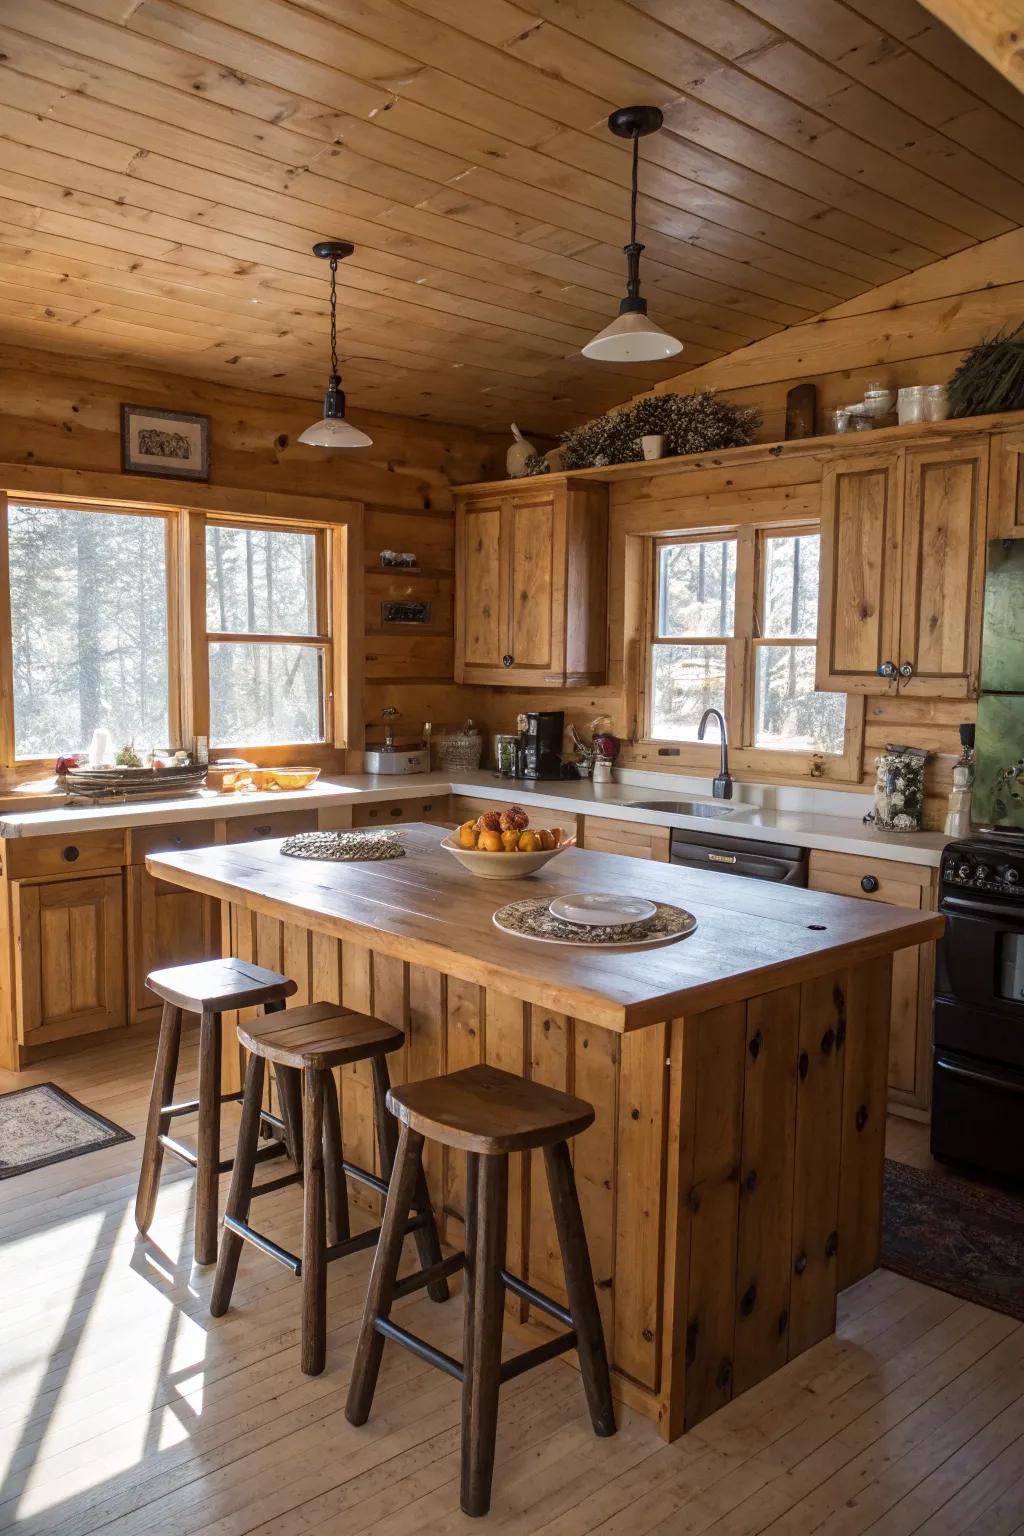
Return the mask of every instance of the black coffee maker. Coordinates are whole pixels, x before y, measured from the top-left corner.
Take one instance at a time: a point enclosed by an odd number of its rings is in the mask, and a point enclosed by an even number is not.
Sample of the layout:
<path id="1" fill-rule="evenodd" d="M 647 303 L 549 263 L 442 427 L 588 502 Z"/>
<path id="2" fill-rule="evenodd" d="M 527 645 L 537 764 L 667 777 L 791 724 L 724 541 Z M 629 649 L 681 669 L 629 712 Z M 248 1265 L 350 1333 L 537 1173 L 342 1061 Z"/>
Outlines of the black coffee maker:
<path id="1" fill-rule="evenodd" d="M 516 757 L 516 775 L 523 779 L 558 779 L 561 774 L 562 762 L 561 753 L 565 715 L 560 711 L 526 712 L 518 717 L 518 737 Z"/>

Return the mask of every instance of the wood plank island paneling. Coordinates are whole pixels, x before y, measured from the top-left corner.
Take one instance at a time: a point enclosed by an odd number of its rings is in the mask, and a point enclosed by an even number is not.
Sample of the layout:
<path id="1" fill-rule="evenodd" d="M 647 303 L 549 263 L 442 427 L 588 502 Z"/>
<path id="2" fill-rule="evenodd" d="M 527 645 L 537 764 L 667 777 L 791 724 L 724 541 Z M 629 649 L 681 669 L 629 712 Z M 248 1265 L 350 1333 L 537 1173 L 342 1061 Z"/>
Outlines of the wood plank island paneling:
<path id="1" fill-rule="evenodd" d="M 321 377 L 326 276 L 309 249 L 314 239 L 337 233 L 357 244 L 338 276 L 341 349 L 352 394 L 367 406 L 493 427 L 516 414 L 538 430 L 554 431 L 676 371 L 674 364 L 593 368 L 578 350 L 611 316 L 620 297 L 630 154 L 606 129 L 608 110 L 637 99 L 665 108 L 665 131 L 644 146 L 638 216 L 649 296 L 698 364 L 1024 223 L 1024 111 L 1013 87 L 917 5 L 805 0 L 688 6 L 547 0 L 338 4 L 333 0 L 197 0 L 177 5 L 135 0 L 5 0 L 0 19 L 0 321 L 19 344 L 146 363 L 232 385 L 239 377 L 299 395 Z"/>
<path id="2" fill-rule="evenodd" d="M 268 512 L 274 493 L 308 498 L 313 516 L 340 500 L 363 502 L 363 578 L 358 589 L 365 630 L 364 721 L 374 723 L 387 703 L 400 708 L 403 723 L 417 730 L 423 719 L 457 722 L 472 710 L 464 692 L 452 683 L 453 484 L 493 476 L 503 468 L 504 441 L 475 429 L 355 409 L 352 416 L 374 439 L 372 448 L 355 452 L 327 452 L 297 444 L 298 434 L 320 413 L 319 397 L 313 387 L 307 400 L 250 391 L 93 358 L 85 362 L 45 352 L 6 347 L 0 355 L 0 475 L 7 490 L 191 505 L 201 493 L 204 505 L 217 510 L 217 492 L 223 492 L 223 510 Z M 125 402 L 198 412 L 211 417 L 210 487 L 121 473 L 119 405 Z M 432 623 L 424 629 L 386 631 L 380 620 L 382 600 L 423 597 L 432 604 Z M 381 549 L 413 550 L 420 564 L 417 573 L 383 571 L 378 561 Z"/>
<path id="3" fill-rule="evenodd" d="M 573 1153 L 616 1391 L 672 1440 L 835 1330 L 837 1292 L 877 1267 L 881 1222 L 886 1059 L 892 954 L 914 936 L 933 936 L 941 918 L 787 888 L 766 902 L 757 885 L 689 872 L 684 889 L 699 928 L 679 945 L 645 951 L 576 955 L 569 949 L 538 945 L 527 964 L 521 940 L 496 932 L 489 918 L 492 906 L 520 893 L 518 882 L 497 882 L 484 902 L 471 879 L 445 857 L 429 827 L 404 830 L 405 858 L 365 866 L 323 867 L 311 884 L 308 870 L 279 859 L 276 844 L 158 855 L 149 867 L 174 884 L 221 899 L 229 916 L 224 939 L 234 953 L 296 976 L 301 999 L 322 993 L 403 1029 L 405 1044 L 389 1058 L 395 1080 L 413 1080 L 485 1062 L 584 1097 L 596 1107 L 595 1124 L 574 1140 Z M 562 1269 L 539 1156 L 513 1158 L 508 1224 L 509 1266 L 565 1303 Z M 445 1242 L 463 1246 L 466 1159 L 453 1149 L 434 1146 L 425 1171 Z M 342 1116 L 348 1156 L 373 1167 L 372 1094 L 365 1063 L 341 1072 Z M 548 889 L 626 889 L 635 876 L 621 857 L 570 849 Z M 679 896 L 679 871 L 647 864 L 654 895 Z"/>

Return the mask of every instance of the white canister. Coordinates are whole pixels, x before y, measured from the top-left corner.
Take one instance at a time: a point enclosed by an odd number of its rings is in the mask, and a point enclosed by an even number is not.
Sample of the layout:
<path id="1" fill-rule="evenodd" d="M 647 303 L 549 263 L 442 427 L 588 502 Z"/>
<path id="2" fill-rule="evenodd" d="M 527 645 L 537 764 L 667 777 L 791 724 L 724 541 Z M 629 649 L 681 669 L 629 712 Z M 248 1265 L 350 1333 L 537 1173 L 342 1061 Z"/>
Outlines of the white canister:
<path id="1" fill-rule="evenodd" d="M 925 413 L 927 421 L 942 421 L 948 419 L 948 393 L 946 384 L 935 384 L 925 387 Z"/>
<path id="2" fill-rule="evenodd" d="M 89 749 L 89 765 L 93 767 L 114 766 L 114 750 L 110 731 L 100 726 L 94 730 Z"/>
<path id="3" fill-rule="evenodd" d="M 928 386 L 908 386 L 899 389 L 897 404 L 898 419 L 900 424 L 917 424 L 929 419 L 926 414 L 928 407 Z"/>
<path id="4" fill-rule="evenodd" d="M 649 461 L 660 459 L 664 453 L 665 438 L 664 434 L 648 434 L 641 436 L 640 440 L 644 459 Z"/>

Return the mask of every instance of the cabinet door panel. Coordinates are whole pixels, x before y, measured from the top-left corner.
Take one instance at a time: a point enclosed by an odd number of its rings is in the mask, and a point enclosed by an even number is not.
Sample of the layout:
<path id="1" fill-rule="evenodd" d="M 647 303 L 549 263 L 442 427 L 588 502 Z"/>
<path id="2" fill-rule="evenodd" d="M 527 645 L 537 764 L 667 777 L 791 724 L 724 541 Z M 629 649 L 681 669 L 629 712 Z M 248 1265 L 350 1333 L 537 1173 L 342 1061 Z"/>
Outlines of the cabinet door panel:
<path id="1" fill-rule="evenodd" d="M 151 1021 L 159 1016 L 161 1003 L 145 986 L 146 975 L 156 969 L 219 956 L 219 925 L 216 920 L 216 904 L 208 898 L 154 878 L 143 866 L 133 865 L 128 872 L 129 974 L 130 1017 L 133 1023 Z"/>
<path id="2" fill-rule="evenodd" d="M 556 584 L 560 584 L 558 560 L 561 546 L 551 497 L 537 498 L 511 497 L 508 510 L 509 651 L 516 669 L 535 668 L 551 671 L 557 667 L 556 615 L 561 605 L 561 595 L 556 596 Z"/>
<path id="3" fill-rule="evenodd" d="M 990 481 L 988 538 L 1024 537 L 1024 429 L 992 434 L 990 441 L 990 458 L 989 465 Z"/>
<path id="4" fill-rule="evenodd" d="M 907 456 L 899 662 L 914 669 L 900 684 L 901 692 L 932 697 L 963 698 L 977 695 L 985 541 L 985 523 L 988 457 L 985 445 L 976 443 L 931 450 L 911 450 Z"/>
<path id="5" fill-rule="evenodd" d="M 827 464 L 822 480 L 821 567 L 817 656 L 817 685 L 820 689 L 878 694 L 895 690 L 895 681 L 885 682 L 879 675 L 879 667 L 888 661 L 898 663 L 896 609 L 899 592 L 899 530 L 903 476 L 901 454 L 863 454 Z"/>
<path id="6" fill-rule="evenodd" d="M 462 628 L 461 656 L 465 669 L 499 668 L 507 646 L 505 606 L 503 593 L 502 502 L 499 498 L 468 502 L 460 511 L 461 568 L 459 574 L 461 589 L 458 620 Z"/>
<path id="7" fill-rule="evenodd" d="M 121 876 L 117 875 L 39 884 L 17 884 L 13 887 L 16 934 L 16 977 L 20 1040 L 30 1046 L 125 1024 L 124 943 Z"/>

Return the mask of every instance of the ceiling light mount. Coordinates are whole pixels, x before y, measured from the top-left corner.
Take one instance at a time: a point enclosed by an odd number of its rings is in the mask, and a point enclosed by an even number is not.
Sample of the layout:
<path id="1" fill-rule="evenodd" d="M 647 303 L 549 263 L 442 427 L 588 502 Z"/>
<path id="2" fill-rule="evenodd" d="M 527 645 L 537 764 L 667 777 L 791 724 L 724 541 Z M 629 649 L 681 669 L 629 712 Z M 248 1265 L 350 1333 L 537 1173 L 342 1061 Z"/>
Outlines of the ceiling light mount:
<path id="1" fill-rule="evenodd" d="M 322 419 L 301 433 L 298 440 L 308 445 L 322 447 L 363 447 L 371 445 L 372 439 L 345 419 L 345 395 L 342 389 L 337 357 L 336 292 L 336 276 L 338 262 L 353 254 L 355 247 L 351 242 L 333 239 L 318 242 L 312 247 L 314 255 L 330 263 L 330 341 L 331 369 L 324 399 L 324 414 Z"/>
<path id="2" fill-rule="evenodd" d="M 623 249 L 627 260 L 626 293 L 620 303 L 618 317 L 582 348 L 583 355 L 597 360 L 619 362 L 652 361 L 677 355 L 683 350 L 682 344 L 647 317 L 647 303 L 640 293 L 639 261 L 645 247 L 637 238 L 639 140 L 658 131 L 663 125 L 663 113 L 658 107 L 641 105 L 617 109 L 608 117 L 608 127 L 612 134 L 632 141 L 632 165 L 630 215 L 630 239 Z"/>

